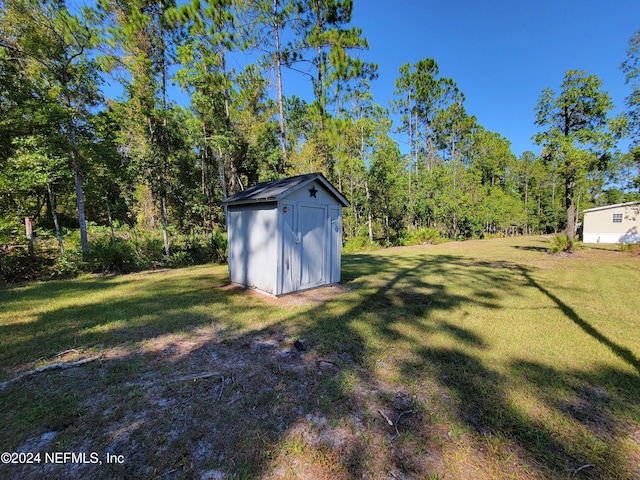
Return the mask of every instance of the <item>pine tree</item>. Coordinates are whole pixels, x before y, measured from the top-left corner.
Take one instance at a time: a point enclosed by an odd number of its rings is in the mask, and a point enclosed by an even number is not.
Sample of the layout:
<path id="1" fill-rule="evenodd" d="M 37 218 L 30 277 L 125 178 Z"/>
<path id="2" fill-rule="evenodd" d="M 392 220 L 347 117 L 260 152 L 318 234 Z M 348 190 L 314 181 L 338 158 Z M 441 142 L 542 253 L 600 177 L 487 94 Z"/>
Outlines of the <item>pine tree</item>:
<path id="1" fill-rule="evenodd" d="M 577 198 L 589 173 L 602 167 L 607 158 L 606 154 L 613 146 L 614 140 L 607 115 L 613 107 L 609 95 L 601 89 L 601 81 L 595 76 L 582 71 L 567 71 L 558 93 L 546 88 L 542 93 L 536 109 L 536 125 L 547 129 L 534 137 L 536 143 L 543 146 L 543 155 L 563 179 L 569 253 L 573 251 L 573 244 L 576 228 Z"/>

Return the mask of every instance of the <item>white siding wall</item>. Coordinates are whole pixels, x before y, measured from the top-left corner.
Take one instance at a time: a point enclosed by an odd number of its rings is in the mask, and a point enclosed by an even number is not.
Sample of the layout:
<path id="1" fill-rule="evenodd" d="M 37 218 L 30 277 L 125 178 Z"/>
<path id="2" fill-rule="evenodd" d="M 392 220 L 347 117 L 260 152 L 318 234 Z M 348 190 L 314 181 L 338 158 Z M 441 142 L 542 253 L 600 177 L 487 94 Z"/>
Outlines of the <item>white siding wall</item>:
<path id="1" fill-rule="evenodd" d="M 229 257 L 228 262 L 231 282 L 258 289 L 276 295 L 278 250 L 277 243 L 277 212 L 275 204 L 271 204 L 229 207 L 228 215 L 229 249 Z"/>
<path id="2" fill-rule="evenodd" d="M 340 270 L 342 239 L 342 207 L 339 201 L 319 182 L 315 181 L 287 196 L 283 203 L 293 204 L 299 216 L 296 223 L 296 229 L 300 234 L 300 243 L 292 246 L 298 249 L 293 256 L 297 259 L 294 267 L 299 270 L 293 274 L 297 277 L 293 282 L 283 277 L 281 293 L 290 293 L 290 285 L 303 289 L 340 282 Z M 318 216 L 321 208 L 324 219 L 321 233 L 316 231 L 316 222 L 321 220 Z M 290 234 L 283 223 L 283 238 Z M 311 196 L 310 190 L 315 187 L 315 196 Z M 310 226 L 311 217 L 318 217 L 314 220 Z M 288 255 L 283 254 L 283 263 Z M 285 276 L 288 270 L 282 268 Z"/>
<path id="3" fill-rule="evenodd" d="M 585 211 L 583 226 L 583 239 L 584 243 L 640 243 L 640 207 L 631 205 L 622 205 L 615 207 L 598 209 L 590 211 Z M 613 214 L 622 214 L 622 222 L 618 223 L 613 223 Z"/>
<path id="4" fill-rule="evenodd" d="M 342 204 L 319 182 L 313 182 L 281 199 L 277 208 L 276 203 L 236 205 L 229 207 L 227 216 L 229 253 L 228 263 L 231 282 L 253 288 L 276 295 L 288 293 L 297 290 L 340 282 L 340 259 L 342 240 Z M 289 209 L 287 214 L 279 212 L 287 205 Z M 311 188 L 315 188 L 315 196 L 310 195 Z"/>
<path id="5" fill-rule="evenodd" d="M 342 237 L 342 207 L 338 204 L 329 208 L 330 232 L 330 283 L 340 283 L 341 259 Z"/>
<path id="6" fill-rule="evenodd" d="M 314 181 L 302 188 L 290 194 L 286 197 L 286 201 L 295 201 L 306 204 L 323 205 L 337 205 L 338 201 L 331 193 L 327 191 L 323 185 L 319 181 Z M 311 197 L 310 188 L 315 188 L 316 192 L 315 197 Z"/>

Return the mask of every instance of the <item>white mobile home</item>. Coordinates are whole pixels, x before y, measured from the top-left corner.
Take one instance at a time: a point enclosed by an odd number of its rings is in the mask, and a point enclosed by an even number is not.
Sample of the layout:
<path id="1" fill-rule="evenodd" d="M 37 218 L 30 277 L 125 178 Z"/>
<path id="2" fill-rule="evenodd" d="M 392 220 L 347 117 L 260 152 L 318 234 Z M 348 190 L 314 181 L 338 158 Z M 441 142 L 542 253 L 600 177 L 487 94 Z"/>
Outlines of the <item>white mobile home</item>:
<path id="1" fill-rule="evenodd" d="M 342 208 L 350 204 L 319 172 L 258 184 L 227 199 L 228 263 L 231 282 L 253 288 L 277 296 L 297 291 L 340 282 L 340 268 L 342 237 Z"/>
<path id="2" fill-rule="evenodd" d="M 583 243 L 625 243 L 629 244 L 636 243 L 640 243 L 640 202 L 629 202 L 625 203 L 593 208 L 584 211 L 583 230 Z"/>

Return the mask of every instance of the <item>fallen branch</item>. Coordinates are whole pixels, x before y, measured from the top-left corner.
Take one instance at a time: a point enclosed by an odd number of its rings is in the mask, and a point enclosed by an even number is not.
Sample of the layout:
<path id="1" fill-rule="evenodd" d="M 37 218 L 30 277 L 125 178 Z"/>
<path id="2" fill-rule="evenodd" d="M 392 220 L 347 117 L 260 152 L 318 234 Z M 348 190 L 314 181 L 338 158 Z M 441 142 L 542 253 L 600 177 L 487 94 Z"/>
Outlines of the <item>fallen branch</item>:
<path id="1" fill-rule="evenodd" d="M 0 383 L 0 391 L 10 384 L 21 380 L 27 377 L 50 370 L 71 368 L 83 365 L 90 362 L 100 359 L 104 355 L 100 354 L 95 356 L 72 362 L 59 362 L 43 366 L 23 373 L 7 381 Z"/>
<path id="2" fill-rule="evenodd" d="M 217 402 L 215 403 L 219 403 L 223 393 L 224 388 L 225 380 L 224 376 L 221 376 L 221 382 L 220 391 Z"/>
<path id="3" fill-rule="evenodd" d="M 584 469 L 594 467 L 596 466 L 592 464 L 586 464 L 574 470 L 572 474 L 573 475 L 575 476 L 577 473 Z"/>
<path id="4" fill-rule="evenodd" d="M 191 375 L 180 377 L 169 381 L 173 382 L 194 381 L 206 379 L 212 377 L 216 377 L 221 375 L 221 373 L 219 372 L 204 372 L 206 373 L 202 373 L 195 375 Z"/>
<path id="5" fill-rule="evenodd" d="M 394 424 L 389 418 L 383 411 L 379 409 L 379 412 L 382 416 L 387 422 L 390 426 L 394 426 Z"/>
<path id="6" fill-rule="evenodd" d="M 74 349 L 70 349 L 61 352 L 55 355 L 55 356 L 59 358 L 66 354 L 70 353 L 74 353 L 78 354 L 80 353 L 78 350 Z"/>
<path id="7" fill-rule="evenodd" d="M 396 430 L 396 436 L 393 438 L 399 437 L 400 435 L 398 428 L 398 426 L 397 426 L 401 418 L 405 415 L 407 415 L 413 413 L 413 410 L 408 410 L 401 412 L 397 418 L 395 423 L 394 426 Z"/>

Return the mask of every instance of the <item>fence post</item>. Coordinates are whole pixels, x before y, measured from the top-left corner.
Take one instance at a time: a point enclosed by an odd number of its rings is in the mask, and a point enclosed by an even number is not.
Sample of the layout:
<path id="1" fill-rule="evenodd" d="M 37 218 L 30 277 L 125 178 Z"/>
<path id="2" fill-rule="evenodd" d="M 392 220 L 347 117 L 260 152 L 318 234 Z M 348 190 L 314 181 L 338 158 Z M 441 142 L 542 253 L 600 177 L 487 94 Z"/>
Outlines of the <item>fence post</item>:
<path id="1" fill-rule="evenodd" d="M 25 217 L 24 219 L 26 236 L 28 241 L 28 252 L 30 256 L 34 256 L 33 230 L 32 220 L 29 217 Z"/>

